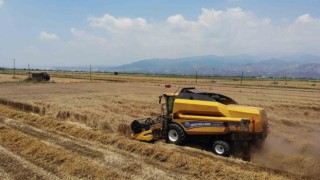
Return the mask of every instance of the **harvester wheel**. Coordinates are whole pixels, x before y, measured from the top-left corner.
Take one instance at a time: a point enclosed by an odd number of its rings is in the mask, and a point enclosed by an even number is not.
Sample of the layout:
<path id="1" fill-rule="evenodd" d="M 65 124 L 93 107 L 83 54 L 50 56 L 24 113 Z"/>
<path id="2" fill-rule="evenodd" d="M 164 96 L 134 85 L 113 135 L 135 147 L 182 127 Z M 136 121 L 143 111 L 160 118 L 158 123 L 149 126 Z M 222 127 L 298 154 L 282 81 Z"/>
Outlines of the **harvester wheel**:
<path id="1" fill-rule="evenodd" d="M 251 154 L 250 150 L 251 144 L 248 142 L 243 142 L 242 145 L 242 150 L 243 150 L 242 154 L 243 152 L 242 156 L 242 160 L 250 162 L 251 158 Z"/>
<path id="2" fill-rule="evenodd" d="M 179 145 L 183 144 L 184 140 L 186 139 L 186 135 L 184 131 L 179 125 L 175 124 L 170 124 L 168 128 L 168 136 L 167 134 L 168 141 L 169 143 Z"/>
<path id="3" fill-rule="evenodd" d="M 226 157 L 230 155 L 230 147 L 229 143 L 225 142 L 227 141 L 218 140 L 216 141 L 214 141 L 212 148 L 213 152 L 217 155 L 223 156 L 227 156 Z"/>

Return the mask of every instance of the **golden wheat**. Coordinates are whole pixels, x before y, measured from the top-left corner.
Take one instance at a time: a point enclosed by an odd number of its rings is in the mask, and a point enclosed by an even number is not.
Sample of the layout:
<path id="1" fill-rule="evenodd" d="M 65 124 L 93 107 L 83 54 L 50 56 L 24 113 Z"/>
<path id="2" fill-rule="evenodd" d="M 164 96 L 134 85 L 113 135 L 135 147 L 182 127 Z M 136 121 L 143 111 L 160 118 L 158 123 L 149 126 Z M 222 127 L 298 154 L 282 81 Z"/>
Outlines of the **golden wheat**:
<path id="1" fill-rule="evenodd" d="M 201 152 L 192 152 L 199 155 L 193 155 L 193 153 L 186 153 L 182 151 L 176 151 L 176 146 L 161 144 L 156 144 L 154 145 L 131 140 L 126 138 L 117 136 L 113 134 L 107 134 L 100 131 L 94 131 L 71 125 L 65 122 L 60 122 L 51 118 L 39 117 L 14 110 L 1 106 L 0 109 L 1 114 L 12 118 L 34 123 L 33 125 L 52 132 L 61 132 L 69 134 L 75 137 L 92 141 L 96 141 L 107 145 L 111 145 L 122 150 L 141 155 L 149 158 L 156 162 L 164 164 L 173 170 L 182 171 L 197 178 L 224 178 L 222 177 L 235 178 L 240 177 L 254 179 L 267 179 L 271 178 L 275 179 L 287 177 L 295 178 L 295 176 L 287 174 L 277 174 L 272 170 L 261 173 L 259 167 L 257 172 L 254 166 L 244 163 L 228 163 L 230 160 L 223 158 L 218 158 L 212 155 L 201 155 Z"/>
<path id="2" fill-rule="evenodd" d="M 320 148 L 317 141 L 320 125 L 319 119 L 320 115 L 320 94 L 318 90 L 286 88 L 288 89 L 256 86 L 241 87 L 237 86 L 225 86 L 224 84 L 233 82 L 221 80 L 213 84 L 207 80 L 199 80 L 197 86 L 192 79 L 174 78 L 116 76 L 100 74 L 93 74 L 94 78 L 101 80 L 88 83 L 86 74 L 80 74 L 82 79 L 78 79 L 77 84 L 66 79 L 60 78 L 63 83 L 39 84 L 13 83 L 0 85 L 0 104 L 8 105 L 16 109 L 34 113 L 39 115 L 28 116 L 29 114 L 17 111 L 13 114 L 3 109 L 5 115 L 14 119 L 24 120 L 25 122 L 54 133 L 59 132 L 67 136 L 72 136 L 83 139 L 104 144 L 129 154 L 144 157 L 150 167 L 148 171 L 156 171 L 161 174 L 165 171 L 175 172 L 181 177 L 193 177 L 230 178 L 234 176 L 227 175 L 226 170 L 218 170 L 214 173 L 208 172 L 208 176 L 202 175 L 201 168 L 191 168 L 188 162 L 176 160 L 180 156 L 191 161 L 197 161 L 209 159 L 209 165 L 212 158 L 219 162 L 224 162 L 223 168 L 235 168 L 229 165 L 234 163 L 238 160 L 219 158 L 209 153 L 186 147 L 179 147 L 157 143 L 152 145 L 133 141 L 119 136 L 115 133 L 119 130 L 125 134 L 129 135 L 128 126 L 132 120 L 152 116 L 156 116 L 161 113 L 156 98 L 165 91 L 174 92 L 178 87 L 189 86 L 195 86 L 208 91 L 212 91 L 230 96 L 243 105 L 258 106 L 266 109 L 269 118 L 270 134 L 262 152 L 253 153 L 252 161 L 254 165 L 248 164 L 236 164 L 244 169 L 248 168 L 255 172 L 261 171 L 259 175 L 248 176 L 255 178 L 263 178 L 270 177 L 274 172 L 277 177 L 277 172 L 260 169 L 256 165 L 276 169 L 302 175 L 309 175 L 316 177 L 320 175 Z M 149 177 L 152 173 L 147 172 L 133 176 L 134 172 L 127 176 L 134 177 Z M 295 85 L 289 83 L 288 86 L 307 87 L 309 82 L 300 82 Z M 172 84 L 174 89 L 165 89 L 163 86 L 168 83 Z M 179 154 L 168 155 L 167 152 L 178 151 Z M 71 150 L 66 144 L 60 144 L 61 147 Z M 251 80 L 251 84 L 265 85 Z M 16 129 L 27 134 L 29 130 Z M 283 175 L 290 178 L 302 176 Z M 178 178 L 179 176 L 166 176 L 166 178 Z M 191 172 L 185 176 L 181 175 L 186 172 Z M 160 170 L 155 170 L 154 167 L 161 167 Z M 73 153 L 81 153 L 75 149 Z M 195 163 L 197 165 L 202 167 L 204 165 Z M 61 77 L 61 73 L 55 75 Z"/>

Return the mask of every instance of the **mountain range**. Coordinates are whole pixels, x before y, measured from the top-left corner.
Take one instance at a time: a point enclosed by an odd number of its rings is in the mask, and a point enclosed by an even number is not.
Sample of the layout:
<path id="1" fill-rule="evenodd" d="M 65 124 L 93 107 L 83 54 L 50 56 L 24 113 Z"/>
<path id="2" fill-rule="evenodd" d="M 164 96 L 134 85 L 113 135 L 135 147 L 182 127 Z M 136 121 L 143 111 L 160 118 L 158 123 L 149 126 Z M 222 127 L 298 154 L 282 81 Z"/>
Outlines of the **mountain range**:
<path id="1" fill-rule="evenodd" d="M 108 72 L 131 73 L 165 74 L 188 75 L 195 75 L 196 73 L 201 76 L 210 76 L 214 75 L 223 76 L 238 76 L 244 73 L 244 76 L 282 77 L 301 78 L 311 78 L 320 79 L 320 57 L 308 54 L 295 54 L 295 55 L 276 57 L 266 57 L 245 55 L 231 56 L 218 56 L 214 55 L 177 58 L 151 59 L 138 60 L 132 63 L 118 66 L 92 66 L 92 71 Z M 90 66 L 62 66 L 50 68 L 56 70 L 83 71 L 89 71 Z"/>
<path id="2" fill-rule="evenodd" d="M 139 73 L 162 74 L 169 74 L 192 75 L 196 74 L 201 75 L 239 76 L 243 72 L 245 76 L 255 76 L 278 77 L 284 77 L 284 76 L 296 78 L 320 78 L 320 57 L 306 54 L 297 54 L 299 55 L 286 56 L 275 58 L 272 57 L 268 58 L 264 58 L 246 55 L 230 56 L 217 56 L 213 55 L 168 59 L 149 59 L 141 60 L 128 64 L 115 67 L 107 68 L 108 71 L 124 72 L 129 73 Z"/>

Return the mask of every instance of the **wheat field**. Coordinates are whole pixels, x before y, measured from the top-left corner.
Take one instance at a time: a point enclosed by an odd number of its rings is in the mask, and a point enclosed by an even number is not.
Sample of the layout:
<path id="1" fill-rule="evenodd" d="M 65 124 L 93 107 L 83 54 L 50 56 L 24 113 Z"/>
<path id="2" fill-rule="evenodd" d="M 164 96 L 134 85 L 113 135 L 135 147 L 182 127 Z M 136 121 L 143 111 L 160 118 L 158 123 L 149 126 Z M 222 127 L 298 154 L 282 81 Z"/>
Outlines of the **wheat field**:
<path id="1" fill-rule="evenodd" d="M 0 80 L 4 80 L 0 85 L 0 179 L 146 179 L 317 179 L 320 174 L 320 146 L 318 142 L 320 123 L 320 91 L 316 89 L 263 87 L 254 85 L 246 87 L 225 84 L 221 82 L 211 83 L 205 80 L 200 80 L 196 85 L 194 80 L 183 78 L 161 78 L 133 76 L 109 77 L 108 81 L 102 78 L 97 78 L 91 81 L 84 78 L 75 79 L 57 74 L 52 79 L 50 83 L 23 83 L 19 79 L 11 80 L 11 75 L 0 74 Z M 130 124 L 131 120 L 160 115 L 160 108 L 157 97 L 165 92 L 174 92 L 178 87 L 193 86 L 208 91 L 224 94 L 236 100 L 239 104 L 262 107 L 266 109 L 269 119 L 270 133 L 262 150 L 258 152 L 253 150 L 252 162 L 245 162 L 235 157 L 225 158 L 213 155 L 210 151 L 188 146 L 177 146 L 166 144 L 161 141 L 153 143 L 144 143 L 129 139 L 118 132 L 118 126 Z M 169 83 L 174 86 L 167 90 L 164 85 Z"/>

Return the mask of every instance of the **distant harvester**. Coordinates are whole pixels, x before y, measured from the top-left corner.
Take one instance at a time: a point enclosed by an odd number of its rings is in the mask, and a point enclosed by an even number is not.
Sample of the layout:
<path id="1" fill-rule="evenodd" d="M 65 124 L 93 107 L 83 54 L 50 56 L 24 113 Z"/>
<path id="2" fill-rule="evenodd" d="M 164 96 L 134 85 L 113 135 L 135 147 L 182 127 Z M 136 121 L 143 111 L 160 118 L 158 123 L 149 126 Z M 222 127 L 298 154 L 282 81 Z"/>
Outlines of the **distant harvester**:
<path id="1" fill-rule="evenodd" d="M 50 75 L 48 73 L 44 72 L 39 72 L 41 73 L 32 73 L 32 79 L 42 81 L 49 81 L 50 79 Z"/>

